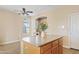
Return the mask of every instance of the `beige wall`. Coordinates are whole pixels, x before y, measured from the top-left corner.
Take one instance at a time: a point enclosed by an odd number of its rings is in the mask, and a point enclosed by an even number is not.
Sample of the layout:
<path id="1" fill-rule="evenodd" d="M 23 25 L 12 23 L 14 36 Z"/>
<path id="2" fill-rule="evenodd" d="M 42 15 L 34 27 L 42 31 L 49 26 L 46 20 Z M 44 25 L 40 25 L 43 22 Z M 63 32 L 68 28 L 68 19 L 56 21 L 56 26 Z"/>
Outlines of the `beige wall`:
<path id="1" fill-rule="evenodd" d="M 21 17 L 14 13 L 3 9 L 0 9 L 0 44 L 2 44 L 8 42 L 13 42 L 21 39 L 22 27 L 23 20 L 22 17 Z"/>
<path id="2" fill-rule="evenodd" d="M 64 46 L 69 47 L 70 47 L 70 43 L 69 34 L 69 29 L 70 25 L 69 27 L 68 15 L 72 14 L 73 13 L 79 12 L 79 6 L 62 6 L 58 7 L 58 9 L 52 10 L 46 11 L 48 12 L 43 12 L 39 14 L 37 14 L 37 15 L 33 17 L 35 19 L 42 16 L 47 16 L 48 24 L 49 25 L 48 30 L 47 32 L 51 34 L 57 34 L 64 35 Z M 61 27 L 64 26 L 64 28 Z"/>

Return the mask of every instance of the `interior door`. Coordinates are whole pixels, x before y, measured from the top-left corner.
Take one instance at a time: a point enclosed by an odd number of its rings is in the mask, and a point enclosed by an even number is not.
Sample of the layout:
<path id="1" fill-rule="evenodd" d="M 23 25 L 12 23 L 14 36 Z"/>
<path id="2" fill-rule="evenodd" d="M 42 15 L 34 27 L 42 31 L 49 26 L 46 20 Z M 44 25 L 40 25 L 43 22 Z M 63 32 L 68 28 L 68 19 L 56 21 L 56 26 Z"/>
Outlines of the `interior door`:
<path id="1" fill-rule="evenodd" d="M 71 43 L 70 41 L 71 45 L 71 48 L 78 49 L 79 49 L 79 14 L 78 13 L 76 14 L 72 14 L 70 20 L 70 35 Z"/>

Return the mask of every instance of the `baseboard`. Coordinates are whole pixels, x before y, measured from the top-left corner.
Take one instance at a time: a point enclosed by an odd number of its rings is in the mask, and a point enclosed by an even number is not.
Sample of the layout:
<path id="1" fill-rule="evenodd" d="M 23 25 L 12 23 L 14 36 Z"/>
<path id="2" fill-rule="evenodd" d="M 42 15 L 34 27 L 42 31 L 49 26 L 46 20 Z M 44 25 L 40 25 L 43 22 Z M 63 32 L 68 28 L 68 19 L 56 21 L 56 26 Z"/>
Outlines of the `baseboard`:
<path id="1" fill-rule="evenodd" d="M 21 41 L 19 40 L 15 40 L 17 41 L 12 41 L 0 43 L 0 45 L 1 45 L 9 44 Z"/>
<path id="2" fill-rule="evenodd" d="M 70 46 L 63 45 L 64 48 L 70 48 Z"/>

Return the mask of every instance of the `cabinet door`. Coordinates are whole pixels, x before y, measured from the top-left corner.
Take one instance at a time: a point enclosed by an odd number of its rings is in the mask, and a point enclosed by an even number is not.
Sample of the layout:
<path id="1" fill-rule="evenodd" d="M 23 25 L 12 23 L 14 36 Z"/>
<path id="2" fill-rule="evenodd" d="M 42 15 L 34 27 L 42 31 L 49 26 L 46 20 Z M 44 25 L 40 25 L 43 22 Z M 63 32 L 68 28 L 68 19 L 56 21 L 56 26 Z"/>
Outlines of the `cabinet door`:
<path id="1" fill-rule="evenodd" d="M 56 40 L 52 42 L 52 54 L 58 54 L 58 42 L 60 41 Z"/>
<path id="2" fill-rule="evenodd" d="M 63 39 L 61 39 L 63 38 L 59 39 L 59 45 L 63 46 Z"/>
<path id="3" fill-rule="evenodd" d="M 52 48 L 52 54 L 58 54 L 59 53 L 58 50 L 58 46 L 56 46 Z"/>
<path id="4" fill-rule="evenodd" d="M 52 42 L 52 47 L 54 47 L 58 46 L 59 41 L 57 40 L 56 40 Z"/>
<path id="5" fill-rule="evenodd" d="M 62 54 L 63 52 L 63 40 L 61 39 L 59 39 L 59 49 L 58 47 L 59 54 Z"/>
<path id="6" fill-rule="evenodd" d="M 63 47 L 61 46 L 59 46 L 58 52 L 59 54 L 63 54 Z"/>
<path id="7" fill-rule="evenodd" d="M 51 49 L 51 43 L 48 43 L 40 47 L 40 53 L 42 53 L 42 54 L 48 51 L 49 53 Z"/>

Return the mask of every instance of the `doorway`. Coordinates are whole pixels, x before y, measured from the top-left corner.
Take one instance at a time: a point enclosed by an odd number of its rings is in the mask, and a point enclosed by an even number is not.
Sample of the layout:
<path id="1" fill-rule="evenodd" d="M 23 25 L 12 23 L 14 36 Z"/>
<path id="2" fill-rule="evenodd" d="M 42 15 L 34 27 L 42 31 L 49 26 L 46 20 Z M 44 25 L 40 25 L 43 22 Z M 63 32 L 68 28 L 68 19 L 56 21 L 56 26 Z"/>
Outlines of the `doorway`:
<path id="1" fill-rule="evenodd" d="M 69 17 L 69 23 L 70 23 L 69 27 L 69 31 L 70 35 L 69 33 L 70 37 L 70 48 L 76 49 L 79 50 L 79 13 L 72 13 Z"/>

